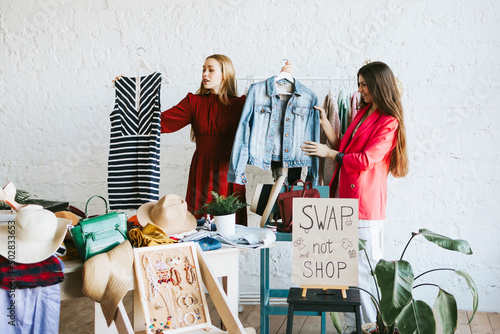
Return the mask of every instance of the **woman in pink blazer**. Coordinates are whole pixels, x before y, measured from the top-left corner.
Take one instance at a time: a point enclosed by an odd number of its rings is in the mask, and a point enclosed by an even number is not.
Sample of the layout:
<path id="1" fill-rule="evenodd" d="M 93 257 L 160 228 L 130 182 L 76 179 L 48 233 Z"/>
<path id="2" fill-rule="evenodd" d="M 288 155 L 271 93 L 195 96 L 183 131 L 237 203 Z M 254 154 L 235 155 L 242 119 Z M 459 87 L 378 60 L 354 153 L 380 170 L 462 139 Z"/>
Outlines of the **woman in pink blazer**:
<path id="1" fill-rule="evenodd" d="M 330 197 L 343 198 L 357 198 L 359 202 L 359 238 L 367 240 L 367 249 L 371 263 L 376 264 L 382 257 L 382 223 L 386 216 L 387 179 L 389 172 L 395 177 L 404 177 L 408 172 L 408 160 L 406 150 L 406 139 L 402 104 L 393 73 L 387 65 L 381 62 L 372 62 L 362 67 L 358 72 L 358 91 L 361 96 L 357 114 L 341 140 L 335 133 L 322 108 L 316 107 L 321 113 L 320 122 L 331 145 L 336 151 L 323 144 L 312 142 L 305 142 L 301 149 L 307 154 L 334 159 L 337 163 L 337 169 L 330 183 Z M 359 279 L 360 286 L 376 294 L 370 274 L 369 267 L 364 258 L 360 256 Z M 364 322 L 375 322 L 376 312 L 370 300 L 370 296 L 362 293 L 362 317 Z M 345 315 L 347 325 L 354 325 L 354 319 Z"/>

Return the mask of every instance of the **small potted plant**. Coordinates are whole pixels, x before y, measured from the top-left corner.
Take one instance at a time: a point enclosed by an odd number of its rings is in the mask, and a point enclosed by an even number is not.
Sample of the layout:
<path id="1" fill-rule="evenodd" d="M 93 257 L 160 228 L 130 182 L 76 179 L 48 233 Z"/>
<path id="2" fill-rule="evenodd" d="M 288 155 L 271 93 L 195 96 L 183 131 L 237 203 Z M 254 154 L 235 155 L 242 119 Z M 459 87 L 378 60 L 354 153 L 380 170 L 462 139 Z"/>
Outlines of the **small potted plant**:
<path id="1" fill-rule="evenodd" d="M 241 201 L 240 200 L 236 192 L 228 196 L 220 195 L 213 191 L 210 191 L 213 197 L 212 201 L 203 205 L 201 209 L 195 213 L 208 214 L 214 217 L 214 221 L 218 231 L 226 235 L 231 235 L 235 233 L 235 215 L 236 211 L 249 205 Z"/>
<path id="2" fill-rule="evenodd" d="M 465 279 L 473 298 L 473 311 L 469 321 L 471 322 L 478 308 L 478 293 L 474 282 L 468 273 L 450 268 L 438 268 L 429 270 L 415 277 L 410 262 L 403 260 L 404 254 L 413 238 L 420 235 L 429 241 L 445 249 L 460 252 L 467 255 L 473 254 L 467 240 L 454 240 L 425 229 L 420 229 L 418 233 L 413 233 L 405 248 L 399 260 L 393 261 L 380 260 L 374 270 L 370 263 L 370 269 L 373 274 L 374 283 L 377 288 L 377 297 L 359 287 L 350 287 L 370 294 L 377 311 L 377 317 L 376 324 L 363 326 L 363 333 L 374 333 L 385 334 L 402 333 L 431 334 L 436 332 L 436 315 L 441 325 L 444 334 L 454 333 L 457 327 L 458 313 L 457 304 L 453 295 L 443 289 L 438 285 L 433 283 L 421 282 L 421 277 L 440 271 L 451 271 Z M 426 286 L 437 287 L 439 291 L 434 304 L 434 310 L 424 301 L 414 299 L 412 294 L 413 290 Z M 331 313 L 332 320 L 335 327 L 340 332 L 340 321 L 337 313 Z M 365 247 L 366 241 L 359 239 L 359 250 L 364 251 L 367 257 Z"/>

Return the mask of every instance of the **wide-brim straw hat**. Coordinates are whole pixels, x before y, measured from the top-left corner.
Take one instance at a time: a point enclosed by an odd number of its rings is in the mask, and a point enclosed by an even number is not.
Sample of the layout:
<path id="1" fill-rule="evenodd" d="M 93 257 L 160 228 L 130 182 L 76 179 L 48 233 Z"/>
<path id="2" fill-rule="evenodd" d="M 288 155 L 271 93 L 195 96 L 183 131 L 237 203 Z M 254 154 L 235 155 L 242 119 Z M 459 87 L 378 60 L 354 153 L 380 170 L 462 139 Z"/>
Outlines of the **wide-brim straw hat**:
<path id="1" fill-rule="evenodd" d="M 66 234 L 68 225 L 71 225 L 71 221 L 63 218 L 57 218 L 53 212 L 45 209 L 39 205 L 28 205 L 19 209 L 19 212 L 15 218 L 13 224 L 9 222 L 0 225 L 0 255 L 12 261 L 19 263 L 28 264 L 40 262 L 52 256 L 61 245 Z"/>
<path id="2" fill-rule="evenodd" d="M 96 302 L 100 304 L 109 328 L 115 317 L 118 305 L 130 288 L 132 280 L 133 252 L 130 242 L 126 240 L 108 252 L 99 254 L 89 259 L 84 263 L 82 275 L 83 277 L 82 294 Z"/>
<path id="3" fill-rule="evenodd" d="M 148 224 L 152 224 L 158 227 L 167 235 L 171 235 L 194 230 L 197 226 L 196 218 L 187 210 L 187 203 L 180 196 L 173 194 L 169 194 L 159 199 L 161 200 L 147 203 L 140 206 L 137 212 L 137 216 L 139 223 L 143 226 Z"/>

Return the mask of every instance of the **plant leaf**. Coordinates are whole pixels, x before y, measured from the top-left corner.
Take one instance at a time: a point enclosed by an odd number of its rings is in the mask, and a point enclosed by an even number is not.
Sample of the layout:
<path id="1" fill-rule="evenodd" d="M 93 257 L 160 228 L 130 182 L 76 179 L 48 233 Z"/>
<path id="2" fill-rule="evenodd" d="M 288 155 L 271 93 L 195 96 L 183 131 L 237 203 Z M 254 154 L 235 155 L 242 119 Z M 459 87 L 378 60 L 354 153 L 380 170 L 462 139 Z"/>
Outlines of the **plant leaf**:
<path id="1" fill-rule="evenodd" d="M 457 327 L 458 315 L 457 304 L 454 296 L 450 294 L 444 290 L 440 288 L 439 293 L 435 301 L 434 305 L 434 309 L 443 329 L 443 334 L 453 334 Z"/>
<path id="2" fill-rule="evenodd" d="M 469 244 L 466 240 L 455 239 L 451 239 L 445 236 L 440 235 L 426 229 L 420 229 L 419 232 L 425 238 L 429 241 L 441 247 L 450 250 L 460 252 L 467 255 L 473 254 Z"/>
<path id="3" fill-rule="evenodd" d="M 213 216 L 217 216 L 226 215 L 234 213 L 240 209 L 248 206 L 248 204 L 240 201 L 239 197 L 237 192 L 234 193 L 227 196 L 217 194 L 215 191 L 211 191 L 212 196 L 212 200 L 208 203 L 206 203 L 198 210 L 194 213 L 205 214 L 209 214 Z"/>
<path id="4" fill-rule="evenodd" d="M 338 333 L 341 333 L 342 331 L 342 326 L 340 320 L 339 313 L 337 312 L 330 312 L 331 319 L 334 326 Z"/>
<path id="5" fill-rule="evenodd" d="M 397 319 L 397 328 L 401 334 L 432 334 L 436 332 L 436 324 L 432 308 L 424 302 L 420 300 L 416 301 L 412 299 L 400 313 Z"/>
<path id="6" fill-rule="evenodd" d="M 472 295 L 473 299 L 473 313 L 470 318 L 468 324 L 472 321 L 478 307 L 478 292 L 475 284 L 471 277 L 467 272 L 463 271 L 456 270 L 455 273 L 464 278 L 466 281 L 468 285 Z"/>
<path id="7" fill-rule="evenodd" d="M 381 259 L 375 269 L 375 273 L 381 293 L 380 309 L 384 323 L 389 326 L 393 324 L 403 308 L 412 300 L 412 288 L 414 277 L 412 269 L 410 264 L 404 260 L 396 261 L 388 261 Z"/>
<path id="8" fill-rule="evenodd" d="M 363 239 L 358 238 L 358 250 L 361 251 L 364 249 L 365 249 L 367 241 Z"/>

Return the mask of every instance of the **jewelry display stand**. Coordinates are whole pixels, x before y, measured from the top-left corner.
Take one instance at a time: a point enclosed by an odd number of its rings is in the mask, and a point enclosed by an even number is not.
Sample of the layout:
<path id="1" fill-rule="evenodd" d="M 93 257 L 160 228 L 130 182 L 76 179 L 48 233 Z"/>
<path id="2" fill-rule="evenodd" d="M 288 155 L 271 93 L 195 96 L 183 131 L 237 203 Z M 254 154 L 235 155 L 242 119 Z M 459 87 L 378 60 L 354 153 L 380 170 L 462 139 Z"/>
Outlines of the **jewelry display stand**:
<path id="1" fill-rule="evenodd" d="M 231 311 L 228 306 L 226 297 L 219 282 L 212 274 L 205 261 L 201 250 L 197 244 L 193 242 L 181 243 L 134 249 L 134 266 L 145 322 L 147 334 L 168 333 L 203 333 L 207 331 L 214 333 L 226 333 L 211 324 L 208 306 L 206 300 L 204 286 L 205 286 L 225 326 L 230 333 L 246 333 L 238 318 Z"/>

